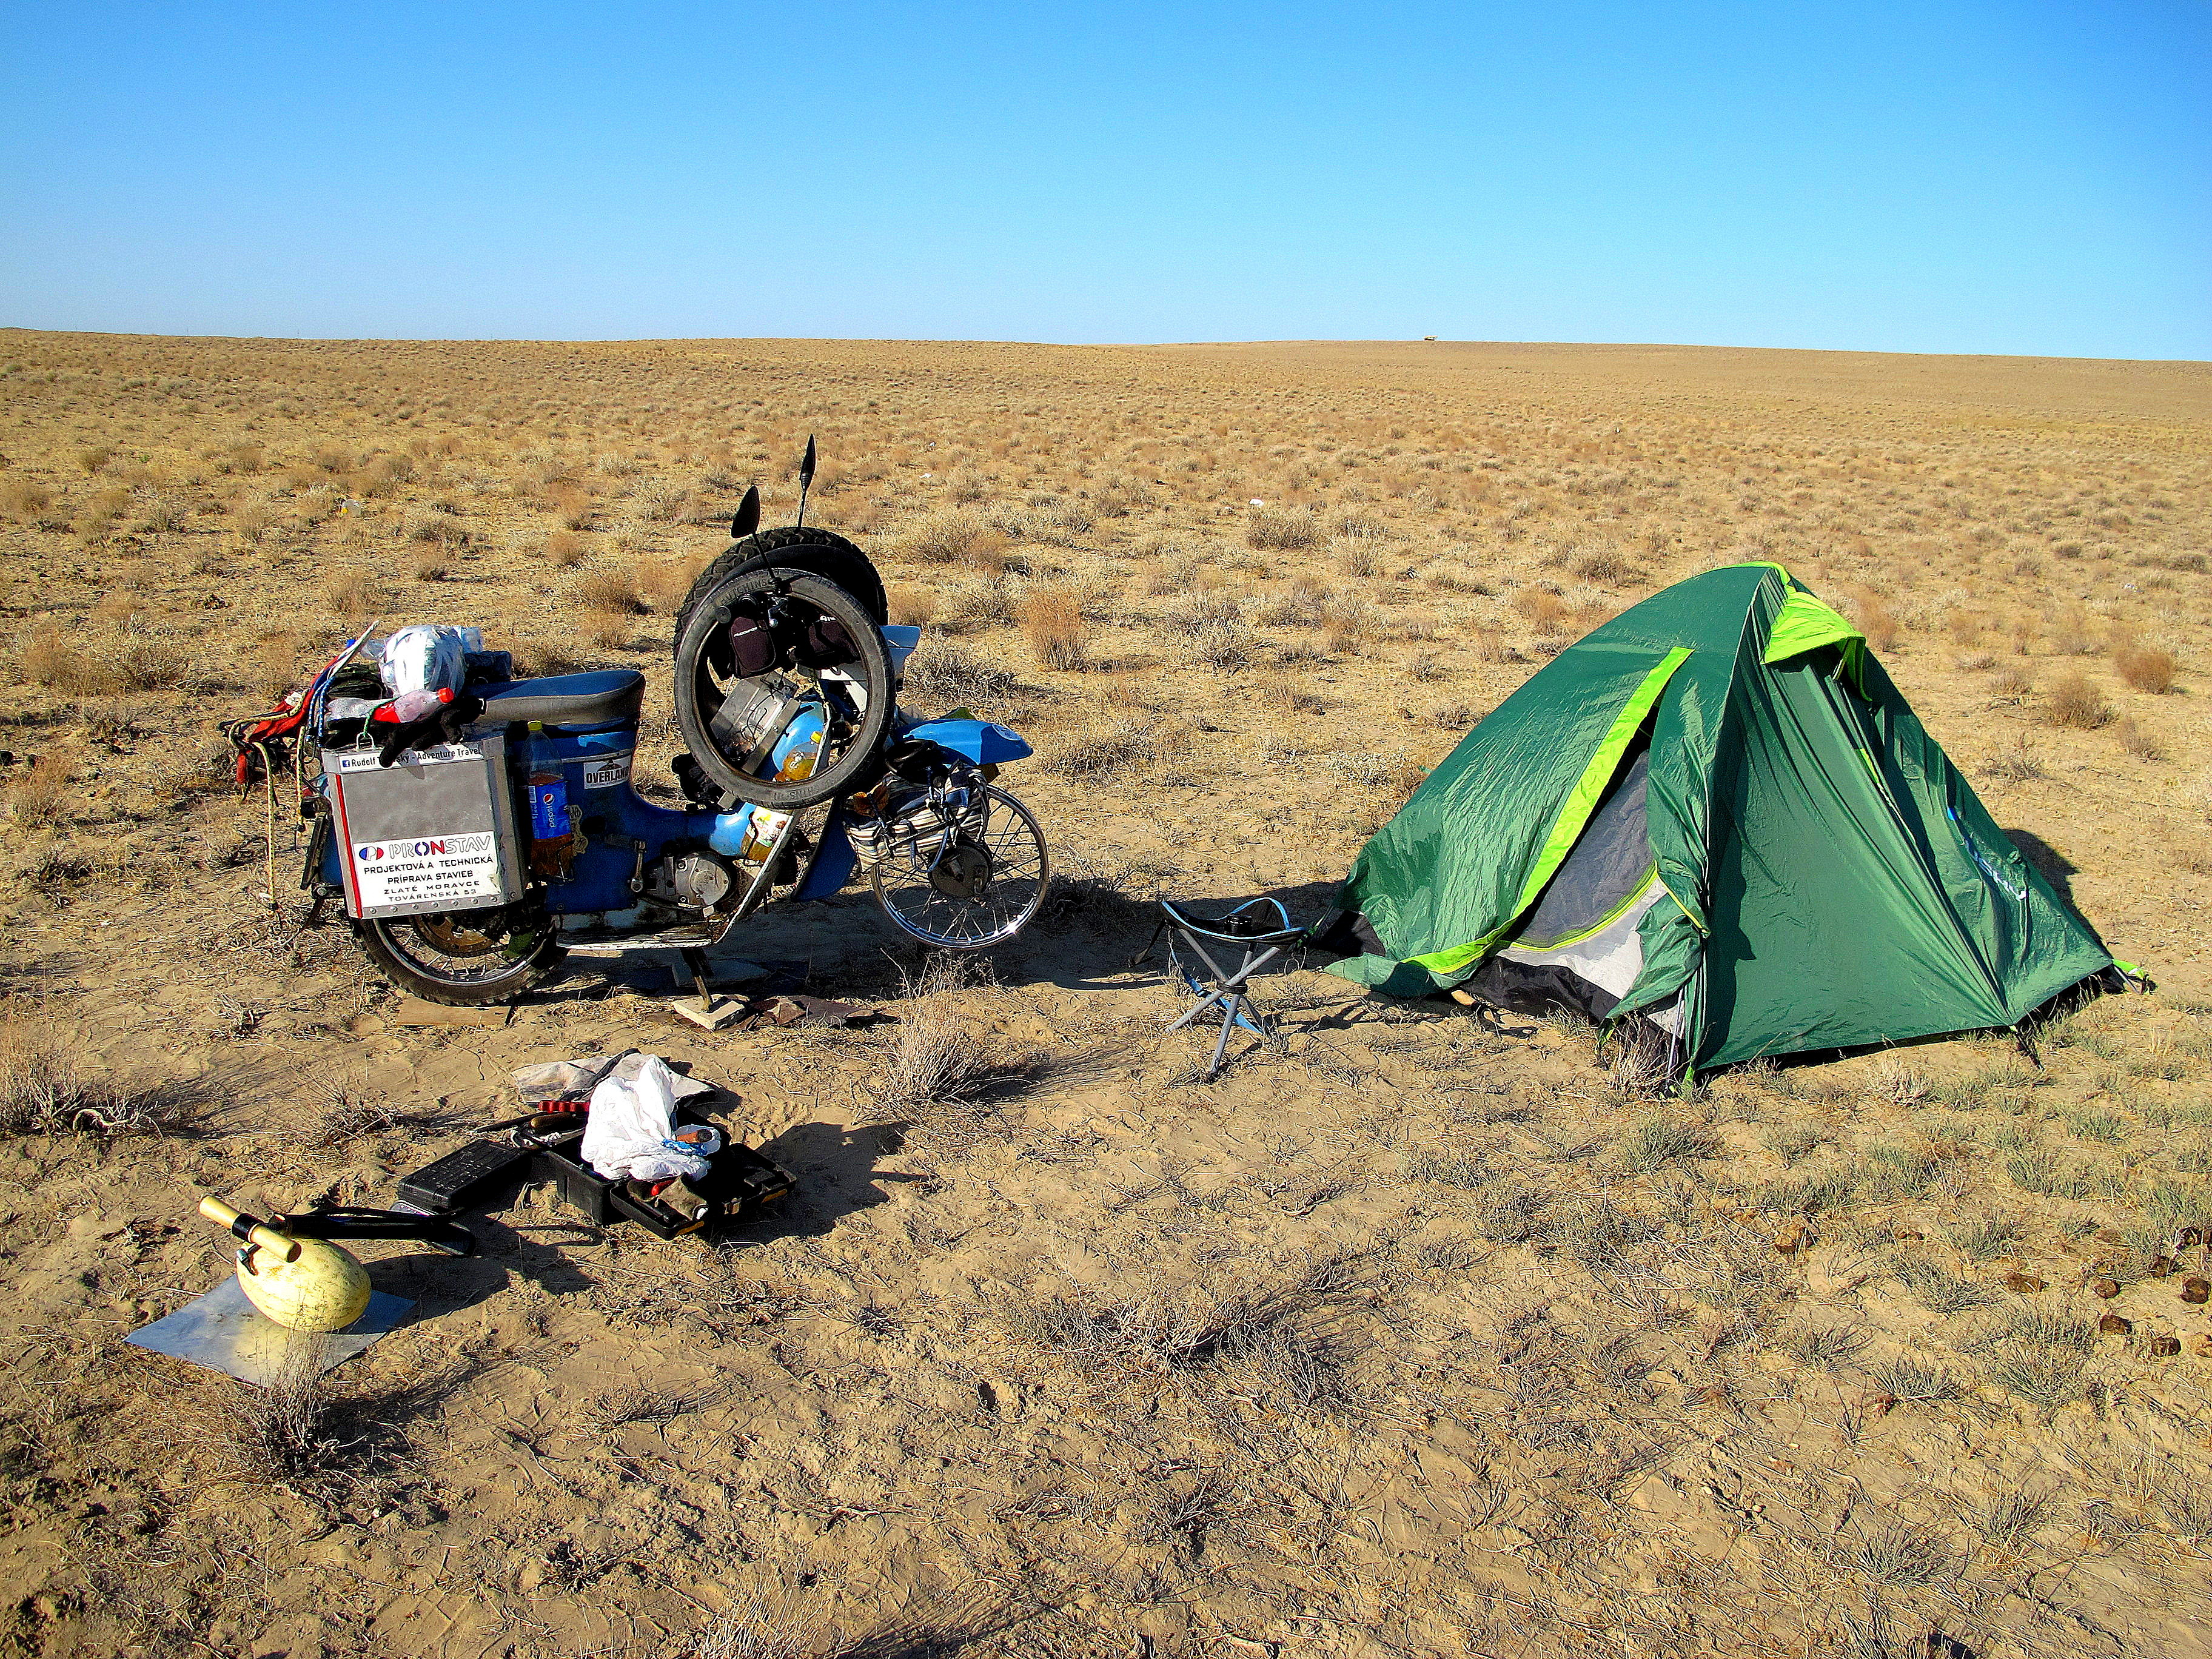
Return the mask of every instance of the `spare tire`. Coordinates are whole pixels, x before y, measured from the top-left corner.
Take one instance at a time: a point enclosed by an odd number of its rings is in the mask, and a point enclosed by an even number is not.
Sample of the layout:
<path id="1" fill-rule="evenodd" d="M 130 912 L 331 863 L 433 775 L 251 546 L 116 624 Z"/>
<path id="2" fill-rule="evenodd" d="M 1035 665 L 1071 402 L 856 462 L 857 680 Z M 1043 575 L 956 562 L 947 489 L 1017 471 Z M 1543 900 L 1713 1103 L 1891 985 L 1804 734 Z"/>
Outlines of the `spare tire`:
<path id="1" fill-rule="evenodd" d="M 892 670 L 876 613 L 863 599 L 825 576 L 779 563 L 752 567 L 702 574 L 679 612 L 675 648 L 675 707 L 678 732 L 702 771 L 726 795 L 784 811 L 814 805 L 864 785 L 871 776 L 896 711 Z M 750 755 L 714 722 L 732 698 L 754 696 L 764 683 L 730 673 L 727 641 L 732 620 L 757 614 L 769 600 L 780 600 L 818 643 L 826 635 L 837 641 L 835 674 L 796 676 L 821 690 L 828 726 L 820 757 L 810 777 L 780 783 L 747 770 Z M 846 696 L 837 675 L 858 686 L 860 698 Z M 787 659 L 775 672 L 792 674 L 798 665 Z"/>
<path id="2" fill-rule="evenodd" d="M 680 640 L 691 610 L 699 598 L 732 578 L 756 569 L 781 567 L 820 575 L 847 590 L 872 613 L 878 627 L 888 621 L 887 600 L 880 576 L 871 561 L 855 544 L 831 532 L 813 527 L 785 526 L 743 537 L 714 559 L 695 582 L 676 618 L 676 636 Z"/>

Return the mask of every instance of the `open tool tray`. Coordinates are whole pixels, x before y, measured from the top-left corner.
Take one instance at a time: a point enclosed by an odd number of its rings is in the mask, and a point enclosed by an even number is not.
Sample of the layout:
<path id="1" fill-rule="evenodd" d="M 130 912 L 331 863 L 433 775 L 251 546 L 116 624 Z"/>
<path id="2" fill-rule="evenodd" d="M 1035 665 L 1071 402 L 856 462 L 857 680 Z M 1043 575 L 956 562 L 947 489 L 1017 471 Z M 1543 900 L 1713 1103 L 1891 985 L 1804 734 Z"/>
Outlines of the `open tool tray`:
<path id="1" fill-rule="evenodd" d="M 756 1220 L 766 1207 L 786 1198 L 795 1183 L 790 1173 L 743 1144 L 728 1144 L 711 1157 L 709 1174 L 689 1184 L 709 1203 L 707 1212 L 696 1220 L 689 1220 L 653 1200 L 636 1198 L 622 1181 L 604 1178 L 582 1162 L 575 1143 L 533 1153 L 532 1178 L 554 1182 L 562 1199 L 599 1225 L 631 1219 L 664 1240 L 696 1231 L 711 1233 Z"/>

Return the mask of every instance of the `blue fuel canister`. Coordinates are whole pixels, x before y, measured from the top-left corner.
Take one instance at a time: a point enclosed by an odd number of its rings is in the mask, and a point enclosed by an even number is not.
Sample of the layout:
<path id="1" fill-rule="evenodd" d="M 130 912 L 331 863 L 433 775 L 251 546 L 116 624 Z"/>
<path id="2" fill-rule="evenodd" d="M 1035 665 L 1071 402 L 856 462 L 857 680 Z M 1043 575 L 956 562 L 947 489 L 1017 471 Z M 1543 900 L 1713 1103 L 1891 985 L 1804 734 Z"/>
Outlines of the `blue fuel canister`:
<path id="1" fill-rule="evenodd" d="M 536 841 L 563 840 L 570 835 L 566 784 L 562 773 L 557 771 L 533 776 L 531 781 L 532 836 Z"/>

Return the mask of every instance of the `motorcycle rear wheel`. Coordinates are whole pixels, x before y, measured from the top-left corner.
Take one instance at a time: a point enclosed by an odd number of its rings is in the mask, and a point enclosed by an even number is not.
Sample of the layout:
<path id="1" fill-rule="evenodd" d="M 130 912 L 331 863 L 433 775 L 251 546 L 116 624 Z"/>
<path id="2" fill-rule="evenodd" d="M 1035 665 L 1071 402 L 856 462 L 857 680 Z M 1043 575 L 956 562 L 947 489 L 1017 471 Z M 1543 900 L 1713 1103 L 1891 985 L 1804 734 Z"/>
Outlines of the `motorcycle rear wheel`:
<path id="1" fill-rule="evenodd" d="M 536 982 L 560 957 L 556 932 L 544 917 L 532 917 L 510 907 L 368 921 L 361 925 L 358 937 L 365 954 L 401 990 L 428 1002 L 467 1007 L 510 1000 Z"/>

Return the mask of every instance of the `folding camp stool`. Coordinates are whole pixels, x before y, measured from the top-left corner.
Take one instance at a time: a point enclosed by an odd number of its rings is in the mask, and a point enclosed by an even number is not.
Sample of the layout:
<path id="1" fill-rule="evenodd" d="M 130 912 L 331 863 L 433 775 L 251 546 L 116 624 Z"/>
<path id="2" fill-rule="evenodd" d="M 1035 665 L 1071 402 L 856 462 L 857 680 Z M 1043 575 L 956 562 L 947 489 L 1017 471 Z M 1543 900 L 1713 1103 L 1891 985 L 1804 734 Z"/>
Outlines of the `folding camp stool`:
<path id="1" fill-rule="evenodd" d="M 1162 900 L 1164 918 L 1145 950 L 1133 959 L 1133 966 L 1150 952 L 1164 931 L 1174 929 L 1168 945 L 1169 964 L 1183 988 L 1200 1000 L 1167 1028 L 1170 1032 L 1190 1024 L 1219 1006 L 1223 1015 L 1218 1040 L 1205 1078 L 1210 1082 L 1220 1073 L 1231 1030 L 1241 1025 L 1267 1042 L 1274 1041 L 1265 1019 L 1243 988 L 1253 974 L 1306 937 L 1310 929 L 1292 925 L 1282 903 L 1264 896 L 1244 902 L 1217 917 L 1197 916 L 1188 905 Z M 1224 968 L 1208 948 L 1209 944 L 1226 956 L 1230 947 L 1242 949 L 1242 962 L 1233 971 Z M 1176 951 L 1177 940 L 1202 963 L 1208 972 L 1203 976 Z"/>

